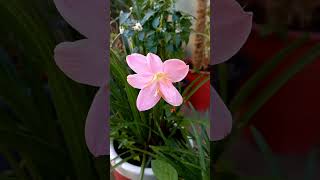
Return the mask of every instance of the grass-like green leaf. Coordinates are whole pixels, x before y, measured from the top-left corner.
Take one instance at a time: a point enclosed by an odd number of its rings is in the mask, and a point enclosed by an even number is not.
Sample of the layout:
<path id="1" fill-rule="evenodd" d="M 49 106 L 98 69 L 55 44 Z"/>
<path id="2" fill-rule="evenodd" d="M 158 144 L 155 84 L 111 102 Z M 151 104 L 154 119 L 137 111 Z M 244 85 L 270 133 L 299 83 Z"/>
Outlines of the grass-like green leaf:
<path id="1" fill-rule="evenodd" d="M 111 49 L 110 50 L 110 65 L 111 73 L 113 77 L 117 77 L 116 82 L 124 85 L 126 96 L 128 99 L 128 103 L 129 103 L 132 115 L 133 118 L 136 123 L 136 132 L 140 135 L 136 136 L 142 138 L 142 133 L 138 125 L 140 123 L 144 121 L 144 117 L 143 113 L 138 111 L 136 107 L 135 99 L 137 98 L 137 94 L 136 90 L 129 86 L 130 85 L 126 82 L 126 78 L 128 74 L 128 72 L 126 72 L 125 68 L 120 59 L 119 55 L 117 55 L 115 51 Z M 143 142 L 145 140 L 139 139 Z"/>

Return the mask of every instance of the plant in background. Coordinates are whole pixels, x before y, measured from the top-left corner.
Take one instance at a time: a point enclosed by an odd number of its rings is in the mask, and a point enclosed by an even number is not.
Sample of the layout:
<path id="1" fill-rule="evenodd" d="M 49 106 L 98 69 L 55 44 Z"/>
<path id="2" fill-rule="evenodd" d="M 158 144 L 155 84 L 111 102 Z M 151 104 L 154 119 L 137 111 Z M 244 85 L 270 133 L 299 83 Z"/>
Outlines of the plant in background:
<path id="1" fill-rule="evenodd" d="M 119 27 L 121 35 L 128 52 L 129 48 L 131 53 L 139 53 L 146 54 L 148 51 L 159 55 L 163 59 L 169 59 L 170 57 L 174 57 L 180 59 L 184 58 L 184 51 L 182 47 L 188 43 L 192 25 L 191 21 L 194 17 L 175 9 L 175 0 L 160 0 L 158 1 L 148 0 L 142 1 L 135 1 L 129 12 L 125 12 L 121 11 L 119 17 Z"/>
<path id="2" fill-rule="evenodd" d="M 117 1 L 112 1 L 110 4 L 110 9 L 112 10 L 111 13 L 111 21 L 117 18 L 118 17 L 120 12 L 125 10 L 129 11 L 131 6 L 132 6 L 132 0 L 115 0 Z"/>

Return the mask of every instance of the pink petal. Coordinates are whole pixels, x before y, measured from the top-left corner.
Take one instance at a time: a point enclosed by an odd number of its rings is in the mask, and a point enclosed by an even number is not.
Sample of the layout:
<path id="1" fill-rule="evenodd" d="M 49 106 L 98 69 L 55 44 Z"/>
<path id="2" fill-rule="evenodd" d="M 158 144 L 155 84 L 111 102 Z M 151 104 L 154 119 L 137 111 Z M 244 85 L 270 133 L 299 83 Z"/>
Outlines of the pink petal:
<path id="1" fill-rule="evenodd" d="M 210 139 L 214 141 L 220 140 L 227 136 L 231 131 L 232 127 L 232 116 L 230 112 L 222 100 L 214 89 L 215 88 L 211 87 L 211 106 L 210 117 L 212 118 L 210 122 Z"/>
<path id="2" fill-rule="evenodd" d="M 108 74 L 107 69 L 108 67 L 106 54 L 103 48 L 98 46 L 87 39 L 83 39 L 85 40 L 81 40 L 74 42 L 65 42 L 60 44 L 56 47 L 54 51 L 54 55 L 55 61 L 59 68 L 70 78 L 77 82 L 95 86 L 100 86 L 106 83 Z"/>
<path id="3" fill-rule="evenodd" d="M 108 15 L 107 8 L 107 1 L 103 0 L 54 0 L 56 7 L 60 13 L 68 23 L 82 34 L 88 38 L 92 38 L 96 40 L 103 40 L 103 42 L 106 42 L 107 34 Z"/>
<path id="4" fill-rule="evenodd" d="M 109 119 L 108 92 L 106 84 L 105 86 L 101 87 L 97 93 L 94 99 L 87 116 L 85 128 L 85 137 L 87 145 L 90 151 L 94 156 L 107 155 L 109 154 L 109 125 L 108 121 Z"/>
<path id="5" fill-rule="evenodd" d="M 213 13 L 213 31 L 212 36 L 213 38 L 212 43 L 213 51 L 211 60 L 211 64 L 216 64 L 221 63 L 227 60 L 237 53 L 243 45 L 248 37 L 250 33 L 252 25 L 252 13 L 248 13 L 243 11 L 242 7 L 234 0 L 215 0 L 211 6 L 211 10 Z"/>
<path id="6" fill-rule="evenodd" d="M 173 85 L 170 81 L 162 80 L 164 81 L 159 82 L 159 86 L 163 99 L 168 103 L 174 106 L 180 106 L 182 104 L 183 100 L 182 96 L 181 95 L 178 91 Z"/>
<path id="7" fill-rule="evenodd" d="M 150 68 L 149 67 L 148 62 L 145 56 L 142 55 L 137 53 L 133 53 L 135 54 L 128 55 L 126 58 L 127 63 L 128 65 L 134 72 L 139 73 L 146 73 L 151 72 Z"/>
<path id="8" fill-rule="evenodd" d="M 136 104 L 139 111 L 143 111 L 148 110 L 155 106 L 157 104 L 161 97 L 159 93 L 157 93 L 158 85 L 157 83 L 154 83 L 149 86 L 146 87 L 141 90 L 140 90 L 139 94 L 137 98 Z"/>
<path id="9" fill-rule="evenodd" d="M 178 59 L 171 59 L 164 62 L 164 71 L 169 77 L 172 82 L 178 82 L 184 79 L 188 73 L 189 69 L 189 66 L 185 64 L 186 63 Z"/>
<path id="10" fill-rule="evenodd" d="M 127 81 L 132 87 L 140 89 L 144 88 L 153 78 L 153 74 L 149 73 L 142 73 L 144 74 L 140 74 L 128 75 L 127 77 Z"/>
<path id="11" fill-rule="evenodd" d="M 162 72 L 163 70 L 163 63 L 160 57 L 152 53 L 148 53 L 147 56 L 147 60 L 149 61 L 149 65 L 152 72 L 156 73 L 158 72 Z"/>

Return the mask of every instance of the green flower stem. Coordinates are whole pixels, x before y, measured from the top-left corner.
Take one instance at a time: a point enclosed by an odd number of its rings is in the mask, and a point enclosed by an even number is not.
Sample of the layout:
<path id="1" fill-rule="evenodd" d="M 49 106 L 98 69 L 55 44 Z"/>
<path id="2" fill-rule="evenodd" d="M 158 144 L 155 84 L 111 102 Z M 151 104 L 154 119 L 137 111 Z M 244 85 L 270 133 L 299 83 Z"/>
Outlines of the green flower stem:
<path id="1" fill-rule="evenodd" d="M 144 153 L 143 156 L 142 162 L 140 175 L 139 179 L 142 180 L 143 180 L 144 176 L 144 171 L 146 167 L 146 156 Z"/>
<path id="2" fill-rule="evenodd" d="M 185 96 L 184 101 L 187 102 L 194 93 L 199 89 L 207 82 L 210 80 L 210 77 L 208 77 L 206 78 L 199 83 L 194 89 L 192 89 L 190 93 L 187 93 L 189 94 Z"/>
<path id="3" fill-rule="evenodd" d="M 192 81 L 185 89 L 182 94 L 183 97 L 186 96 L 186 95 L 191 89 L 194 85 L 196 83 L 200 81 L 200 79 L 205 75 L 201 74 L 197 77 L 197 78 Z"/>

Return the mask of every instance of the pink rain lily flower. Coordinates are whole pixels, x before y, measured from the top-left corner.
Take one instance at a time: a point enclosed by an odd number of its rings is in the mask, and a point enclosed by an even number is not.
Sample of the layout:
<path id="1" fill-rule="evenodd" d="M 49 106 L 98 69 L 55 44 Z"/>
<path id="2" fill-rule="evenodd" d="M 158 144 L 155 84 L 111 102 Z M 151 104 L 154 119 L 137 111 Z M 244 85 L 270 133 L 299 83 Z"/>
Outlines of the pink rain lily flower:
<path id="1" fill-rule="evenodd" d="M 56 47 L 54 51 L 54 57 L 57 65 L 67 76 L 77 82 L 93 86 L 99 87 L 91 106 L 86 119 L 85 130 L 85 139 L 88 147 L 91 153 L 96 156 L 105 155 L 109 154 L 109 125 L 108 120 L 109 116 L 108 95 L 107 85 L 108 79 L 108 65 L 107 57 L 109 36 L 108 33 L 108 22 L 107 1 L 103 0 L 54 0 L 56 7 L 60 13 L 68 23 L 87 38 L 73 42 L 63 42 Z"/>
<path id="2" fill-rule="evenodd" d="M 181 95 L 178 90 L 174 87 L 173 83 L 179 82 L 185 78 L 189 70 L 189 66 L 185 64 L 185 62 L 178 59 L 170 59 L 163 62 L 157 55 L 150 53 L 145 56 L 136 53 L 127 56 L 126 60 L 129 67 L 138 74 L 128 75 L 127 80 L 130 85 L 135 88 L 141 89 L 137 98 L 136 105 L 139 111 L 143 111 L 148 110 L 155 106 L 159 101 L 162 98 L 168 103 L 174 106 L 179 106 L 183 103 L 183 99 Z"/>
<path id="3" fill-rule="evenodd" d="M 211 5 L 211 12 L 213 12 L 213 23 L 211 28 L 213 31 L 213 38 L 211 42 L 212 51 L 211 56 L 211 65 L 222 63 L 230 58 L 238 52 L 243 45 L 247 39 L 251 31 L 252 23 L 252 14 L 243 11 L 242 7 L 234 0 L 214 0 Z M 227 135 L 229 134 L 232 128 L 232 118 L 231 114 L 216 91 L 211 87 L 211 118 L 213 118 L 210 124 L 211 128 L 210 133 L 210 139 L 215 141 L 223 139 Z"/>
<path id="4" fill-rule="evenodd" d="M 108 98 L 108 91 L 106 86 L 108 79 L 108 64 L 107 60 L 109 36 L 108 33 L 108 18 L 109 14 L 106 9 L 108 1 L 100 0 L 54 0 L 55 5 L 60 13 L 68 23 L 86 37 L 86 39 L 73 42 L 65 42 L 58 45 L 55 50 L 55 57 L 56 63 L 66 75 L 77 82 L 100 87 L 94 99 L 87 116 L 85 132 L 86 140 L 89 150 L 96 156 L 109 154 L 109 128 L 108 117 L 109 113 Z M 252 19 L 252 15 L 244 12 L 238 3 L 233 0 L 213 0 L 211 6 L 211 12 L 213 12 L 213 21 L 212 25 L 213 33 L 213 40 L 211 41 L 213 49 L 211 61 L 212 65 L 224 62 L 232 56 L 239 50 L 246 40 L 250 32 Z M 211 115 L 215 118 L 211 122 L 211 127 L 210 140 L 220 140 L 231 131 L 232 121 L 230 113 L 213 88 L 212 91 L 211 101 L 212 108 Z"/>

